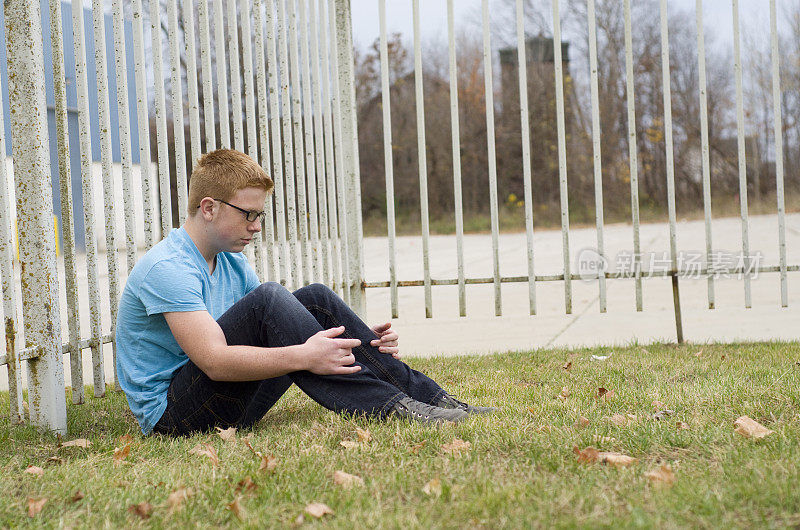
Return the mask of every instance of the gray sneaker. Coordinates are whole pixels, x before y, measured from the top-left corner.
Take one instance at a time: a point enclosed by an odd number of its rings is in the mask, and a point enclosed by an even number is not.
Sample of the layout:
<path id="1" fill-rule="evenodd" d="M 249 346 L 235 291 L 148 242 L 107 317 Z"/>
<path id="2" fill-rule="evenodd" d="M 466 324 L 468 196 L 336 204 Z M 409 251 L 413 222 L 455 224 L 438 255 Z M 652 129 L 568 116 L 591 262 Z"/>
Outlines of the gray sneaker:
<path id="1" fill-rule="evenodd" d="M 393 412 L 400 417 L 425 423 L 441 423 L 445 421 L 458 422 L 468 417 L 468 415 L 464 410 L 458 409 L 446 409 L 426 404 L 408 397 L 403 397 L 393 406 Z"/>
<path id="2" fill-rule="evenodd" d="M 494 407 L 486 407 L 469 405 L 456 399 L 448 394 L 444 394 L 439 400 L 436 405 L 441 408 L 459 410 L 463 411 L 469 414 L 486 414 L 494 412 L 498 409 Z"/>

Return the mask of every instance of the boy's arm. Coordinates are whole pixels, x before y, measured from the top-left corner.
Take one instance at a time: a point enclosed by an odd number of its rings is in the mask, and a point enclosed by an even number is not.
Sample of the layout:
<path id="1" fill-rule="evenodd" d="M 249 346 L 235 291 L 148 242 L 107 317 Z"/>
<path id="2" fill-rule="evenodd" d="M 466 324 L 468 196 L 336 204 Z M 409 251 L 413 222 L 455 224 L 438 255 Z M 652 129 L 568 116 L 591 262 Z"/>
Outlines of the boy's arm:
<path id="1" fill-rule="evenodd" d="M 344 327 L 322 330 L 311 337 L 303 344 L 272 348 L 241 345 L 232 346 L 227 344 L 223 331 L 219 325 L 207 311 L 165 312 L 163 314 L 173 335 L 180 346 L 190 359 L 212 380 L 225 381 L 253 381 L 280 376 L 294 371 L 305 370 L 322 375 L 356 373 L 361 367 L 354 364 L 355 360 L 351 349 L 361 344 L 358 339 L 343 339 L 335 338 L 344 331 Z"/>

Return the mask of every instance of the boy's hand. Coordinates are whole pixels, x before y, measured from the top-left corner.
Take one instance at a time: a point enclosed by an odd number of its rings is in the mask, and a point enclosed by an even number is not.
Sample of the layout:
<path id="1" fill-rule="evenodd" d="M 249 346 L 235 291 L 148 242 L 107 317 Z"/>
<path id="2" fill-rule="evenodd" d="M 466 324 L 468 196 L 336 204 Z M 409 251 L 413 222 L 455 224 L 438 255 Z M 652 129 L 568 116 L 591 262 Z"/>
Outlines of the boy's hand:
<path id="1" fill-rule="evenodd" d="M 311 372 L 320 375 L 351 374 L 361 370 L 361 366 L 355 365 L 355 358 L 352 352 L 352 348 L 359 346 L 362 341 L 355 339 L 335 338 L 345 331 L 344 325 L 339 327 L 323 330 L 318 332 L 307 340 L 304 345 L 306 357 L 305 361 L 306 369 Z"/>
<path id="2" fill-rule="evenodd" d="M 380 352 L 392 355 L 395 359 L 399 359 L 400 357 L 398 345 L 399 336 L 391 327 L 391 323 L 387 322 L 388 323 L 379 324 L 371 327 L 372 331 L 380 338 L 370 341 L 371 346 L 377 347 Z"/>

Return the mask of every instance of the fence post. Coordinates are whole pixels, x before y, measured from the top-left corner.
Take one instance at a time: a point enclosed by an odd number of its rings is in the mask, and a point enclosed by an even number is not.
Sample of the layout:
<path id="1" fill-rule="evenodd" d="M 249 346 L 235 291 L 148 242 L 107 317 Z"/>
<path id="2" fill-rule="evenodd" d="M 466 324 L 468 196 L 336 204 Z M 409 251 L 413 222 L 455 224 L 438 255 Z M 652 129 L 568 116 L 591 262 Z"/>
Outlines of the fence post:
<path id="1" fill-rule="evenodd" d="M 45 98 L 45 83 L 40 2 L 27 0 L 4 0 L 4 6 L 13 151 L 16 192 L 24 325 L 26 345 L 38 347 L 38 356 L 29 360 L 29 395 L 31 424 L 66 434 L 66 408 L 56 265 L 55 239 L 52 227 L 52 194 Z"/>
<path id="2" fill-rule="evenodd" d="M 360 179 L 354 75 L 353 68 L 353 51 L 350 0 L 335 0 L 337 58 L 339 81 L 339 92 L 344 170 L 343 179 L 344 189 L 338 191 L 345 194 L 348 216 L 346 237 L 348 245 L 348 266 L 350 284 L 344 287 L 349 290 L 351 307 L 362 319 L 366 314 L 366 300 L 364 280 L 363 249 L 363 238 Z"/>

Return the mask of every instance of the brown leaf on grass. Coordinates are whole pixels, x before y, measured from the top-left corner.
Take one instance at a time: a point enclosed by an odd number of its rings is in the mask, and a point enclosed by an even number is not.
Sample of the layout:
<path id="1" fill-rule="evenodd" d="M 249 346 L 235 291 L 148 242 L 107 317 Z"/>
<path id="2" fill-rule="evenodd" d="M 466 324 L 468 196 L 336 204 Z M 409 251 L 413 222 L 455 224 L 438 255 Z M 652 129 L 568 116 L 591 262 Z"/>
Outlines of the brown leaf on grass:
<path id="1" fill-rule="evenodd" d="M 595 397 L 598 401 L 602 401 L 606 402 L 613 397 L 615 393 L 613 390 L 609 390 L 603 387 L 599 387 L 597 393 Z"/>
<path id="2" fill-rule="evenodd" d="M 659 467 L 644 474 L 654 485 L 671 486 L 675 480 L 675 476 L 670 465 L 664 464 Z"/>
<path id="3" fill-rule="evenodd" d="M 59 447 L 61 448 L 66 447 L 76 447 L 87 448 L 92 445 L 91 441 L 86 439 L 80 438 L 69 441 L 61 443 Z"/>
<path id="4" fill-rule="evenodd" d="M 356 432 L 358 436 L 359 442 L 366 443 L 371 442 L 372 438 L 371 432 L 367 429 L 363 429 L 356 427 Z"/>
<path id="5" fill-rule="evenodd" d="M 252 493 L 259 486 L 255 483 L 250 476 L 246 476 L 246 477 L 238 482 L 235 491 L 238 494 L 242 492 L 247 493 Z"/>
<path id="6" fill-rule="evenodd" d="M 80 490 L 76 490 L 76 491 L 71 498 L 71 502 L 75 503 L 83 499 L 85 496 Z"/>
<path id="7" fill-rule="evenodd" d="M 47 459 L 46 463 L 47 465 L 56 464 L 63 464 L 64 462 L 65 461 L 61 458 L 56 456 L 52 456 Z"/>
<path id="8" fill-rule="evenodd" d="M 359 442 L 350 440 L 342 440 L 339 445 L 347 449 L 356 449 L 362 447 L 363 444 Z"/>
<path id="9" fill-rule="evenodd" d="M 620 426 L 624 426 L 628 423 L 628 418 L 618 413 L 616 413 L 609 417 L 609 421 L 615 425 Z"/>
<path id="10" fill-rule="evenodd" d="M 612 452 L 603 452 L 591 447 L 579 450 L 577 446 L 573 446 L 573 452 L 577 455 L 579 463 L 604 463 L 612 465 L 616 467 L 624 467 L 633 464 L 637 459 L 620 453 Z"/>
<path id="11" fill-rule="evenodd" d="M 570 396 L 570 391 L 565 385 L 561 390 L 559 397 L 562 401 L 566 399 L 566 398 Z"/>
<path id="12" fill-rule="evenodd" d="M 219 466 L 219 458 L 217 452 L 214 447 L 209 444 L 198 444 L 190 450 L 188 454 L 194 454 L 199 456 L 203 456 L 207 457 L 215 468 Z"/>
<path id="13" fill-rule="evenodd" d="M 124 445 L 132 442 L 133 440 L 132 436 L 131 435 L 126 433 L 118 438 L 118 441 L 120 445 Z"/>
<path id="14" fill-rule="evenodd" d="M 761 439 L 773 433 L 774 432 L 752 419 L 746 416 L 741 416 L 734 422 L 735 432 L 748 438 Z"/>
<path id="15" fill-rule="evenodd" d="M 456 455 L 460 455 L 469 451 L 471 447 L 471 443 L 458 438 L 453 438 L 452 442 L 448 444 L 442 444 L 441 449 L 445 452 L 450 453 Z"/>
<path id="16" fill-rule="evenodd" d="M 569 371 L 570 370 L 572 366 L 572 362 L 570 361 L 566 361 L 563 366 L 562 364 L 562 369 Z"/>
<path id="17" fill-rule="evenodd" d="M 541 425 L 536 428 L 537 432 L 544 432 L 548 433 L 552 431 L 553 427 L 550 425 Z"/>
<path id="18" fill-rule="evenodd" d="M 172 513 L 183 508 L 183 502 L 195 494 L 191 488 L 180 487 L 169 494 L 166 501 L 169 513 Z"/>
<path id="19" fill-rule="evenodd" d="M 423 440 L 411 446 L 410 451 L 414 454 L 418 454 L 419 451 L 426 445 L 427 441 L 428 440 Z"/>
<path id="20" fill-rule="evenodd" d="M 219 427 L 216 427 L 217 433 L 222 440 L 226 442 L 236 442 L 236 435 L 237 427 L 230 427 L 226 429 L 223 429 Z"/>
<path id="21" fill-rule="evenodd" d="M 334 511 L 330 507 L 323 503 L 309 503 L 305 508 L 305 512 L 312 516 L 316 518 L 320 518 L 327 514 L 333 515 Z"/>
<path id="22" fill-rule="evenodd" d="M 225 508 L 230 511 L 240 520 L 242 520 L 245 514 L 245 512 L 239 501 L 242 497 L 238 496 L 230 503 L 226 504 Z"/>
<path id="23" fill-rule="evenodd" d="M 681 421 L 677 421 L 679 422 L 676 422 L 676 429 L 679 430 L 687 430 L 689 429 L 689 425 L 686 423 Z"/>
<path id="24" fill-rule="evenodd" d="M 334 483 L 341 486 L 345 489 L 348 489 L 354 486 L 364 486 L 364 480 L 359 476 L 347 473 L 343 471 L 338 470 L 334 472 L 333 479 Z"/>
<path id="25" fill-rule="evenodd" d="M 666 408 L 666 405 L 662 402 L 658 400 L 653 400 L 652 404 L 653 408 L 657 410 Z"/>
<path id="26" fill-rule="evenodd" d="M 440 479 L 436 476 L 423 486 L 422 490 L 426 495 L 439 497 L 442 493 L 442 487 Z"/>
<path id="27" fill-rule="evenodd" d="M 703 349 L 700 349 L 698 352 L 694 353 L 694 356 L 699 358 L 702 357 L 703 353 Z"/>
<path id="28" fill-rule="evenodd" d="M 37 499 L 29 497 L 27 500 L 28 516 L 32 518 L 41 512 L 44 506 L 48 499 L 46 498 L 41 498 Z"/>
<path id="29" fill-rule="evenodd" d="M 150 503 L 145 501 L 141 503 L 129 506 L 128 511 L 133 514 L 138 516 L 142 519 L 148 519 L 152 515 L 153 507 Z"/>
<path id="30" fill-rule="evenodd" d="M 264 471 L 273 472 L 276 468 L 278 464 L 278 460 L 272 453 L 267 455 L 260 455 L 261 462 L 259 466 L 258 471 Z"/>
<path id="31" fill-rule="evenodd" d="M 578 429 L 582 429 L 586 427 L 590 424 L 590 420 L 587 418 L 583 416 L 579 416 L 579 418 L 575 421 L 574 426 L 574 427 Z"/>
<path id="32" fill-rule="evenodd" d="M 114 448 L 113 461 L 116 466 L 117 465 L 121 464 L 127 457 L 130 453 L 131 446 L 130 442 L 121 448 Z"/>
<path id="33" fill-rule="evenodd" d="M 31 474 L 36 476 L 39 477 L 43 476 L 44 472 L 43 468 L 37 466 L 33 466 L 31 465 L 24 470 L 25 473 Z"/>

